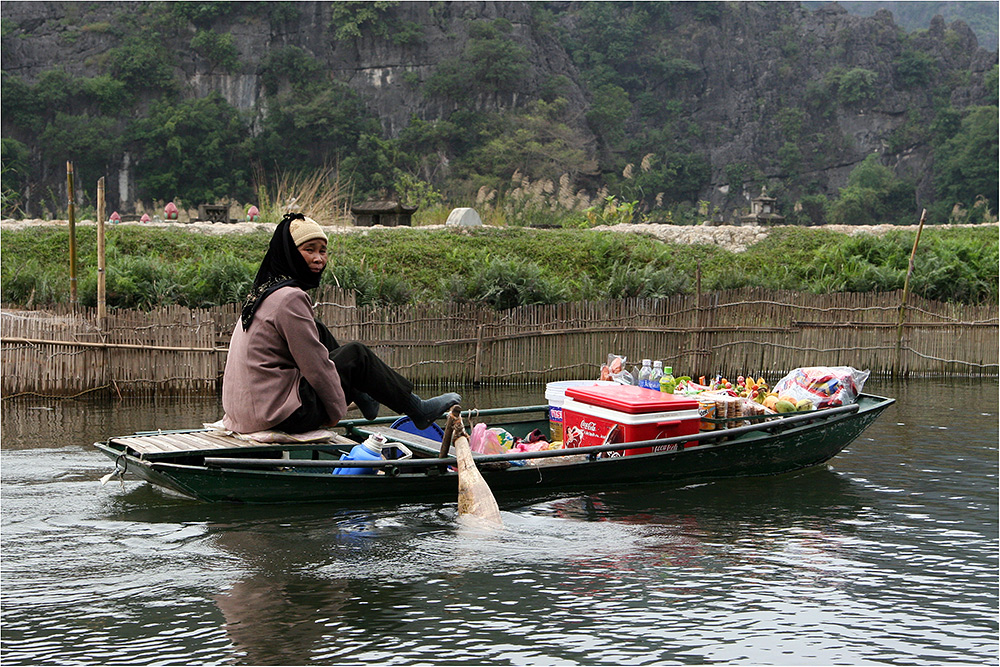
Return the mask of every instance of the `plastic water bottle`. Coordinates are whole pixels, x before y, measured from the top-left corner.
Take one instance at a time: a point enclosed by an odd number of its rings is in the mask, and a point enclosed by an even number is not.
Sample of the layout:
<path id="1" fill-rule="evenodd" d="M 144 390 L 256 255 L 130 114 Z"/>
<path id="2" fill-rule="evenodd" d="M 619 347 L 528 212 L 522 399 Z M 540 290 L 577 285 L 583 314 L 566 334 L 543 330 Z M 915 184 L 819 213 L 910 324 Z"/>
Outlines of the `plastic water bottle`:
<path id="1" fill-rule="evenodd" d="M 343 454 L 339 460 L 345 461 L 361 461 L 382 460 L 382 448 L 387 442 L 386 438 L 380 434 L 371 434 L 364 442 L 353 447 L 349 454 Z M 369 474 L 376 474 L 376 468 L 358 467 L 339 467 L 334 469 L 334 474 L 348 475 Z"/>
<path id="2" fill-rule="evenodd" d="M 639 387 L 648 388 L 650 387 L 650 381 L 652 373 L 651 363 L 651 359 L 642 359 L 642 366 L 638 374 L 637 383 Z"/>
<path id="3" fill-rule="evenodd" d="M 665 367 L 663 376 L 660 379 L 659 383 L 660 391 L 664 393 L 673 394 L 677 384 L 676 380 L 672 374 L 672 367 Z"/>
<path id="4" fill-rule="evenodd" d="M 664 374 L 661 360 L 657 360 L 653 362 L 653 366 L 649 386 L 649 388 L 657 391 L 661 391 L 660 382 Z"/>

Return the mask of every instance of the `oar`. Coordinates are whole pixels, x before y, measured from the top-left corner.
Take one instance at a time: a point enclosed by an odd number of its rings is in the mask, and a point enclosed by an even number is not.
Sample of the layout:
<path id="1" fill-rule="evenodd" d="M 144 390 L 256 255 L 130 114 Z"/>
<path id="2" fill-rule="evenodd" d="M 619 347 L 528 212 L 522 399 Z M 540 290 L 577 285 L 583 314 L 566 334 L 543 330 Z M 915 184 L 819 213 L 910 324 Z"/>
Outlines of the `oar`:
<path id="1" fill-rule="evenodd" d="M 469 441 L 460 412 L 460 406 L 454 406 L 449 413 L 445 431 L 445 440 L 450 440 L 455 450 L 458 474 L 458 508 L 459 516 L 472 516 L 491 527 L 504 527 L 497 503 L 488 485 L 477 468 L 473 458 Z"/>

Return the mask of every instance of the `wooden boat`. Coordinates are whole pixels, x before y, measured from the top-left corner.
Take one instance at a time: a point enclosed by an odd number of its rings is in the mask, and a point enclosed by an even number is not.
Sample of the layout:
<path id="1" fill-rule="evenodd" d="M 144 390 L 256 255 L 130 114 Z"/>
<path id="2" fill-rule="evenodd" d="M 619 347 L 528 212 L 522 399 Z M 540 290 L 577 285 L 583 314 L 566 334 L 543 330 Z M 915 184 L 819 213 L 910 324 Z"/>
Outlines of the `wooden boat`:
<path id="1" fill-rule="evenodd" d="M 142 432 L 94 444 L 117 464 L 109 476 L 130 474 L 198 500 L 264 503 L 329 501 L 356 505 L 378 499 L 425 501 L 435 497 L 455 497 L 458 483 L 454 456 L 440 457 L 440 442 L 391 427 L 393 416 L 370 421 L 350 420 L 337 425 L 340 432 L 330 442 L 257 444 L 209 429 Z M 729 428 L 654 440 L 532 452 L 510 452 L 499 455 L 476 455 L 476 463 L 501 505 L 506 497 L 542 496 L 569 490 L 599 491 L 617 486 L 732 477 L 781 474 L 828 462 L 859 436 L 895 399 L 862 394 L 855 403 L 828 409 L 790 414 Z M 517 438 L 537 429 L 548 432 L 547 405 L 463 412 L 463 416 L 504 428 Z M 413 456 L 404 460 L 341 461 L 340 456 L 375 432 L 409 449 Z M 621 456 L 622 451 L 644 445 L 667 450 Z M 368 467 L 367 474 L 332 474 L 340 467 Z"/>

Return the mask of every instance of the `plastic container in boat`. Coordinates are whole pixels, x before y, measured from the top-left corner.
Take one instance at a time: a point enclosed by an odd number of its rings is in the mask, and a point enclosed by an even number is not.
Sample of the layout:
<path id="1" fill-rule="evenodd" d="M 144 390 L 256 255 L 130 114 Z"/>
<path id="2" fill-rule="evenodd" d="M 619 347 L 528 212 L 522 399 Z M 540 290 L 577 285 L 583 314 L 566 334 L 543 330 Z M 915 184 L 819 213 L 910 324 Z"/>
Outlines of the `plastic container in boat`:
<path id="1" fill-rule="evenodd" d="M 633 386 L 581 387 L 569 389 L 564 412 L 566 436 L 565 446 L 572 448 L 602 445 L 608 443 L 626 443 L 662 439 L 699 433 L 700 417 L 698 400 Z M 659 451 L 674 451 L 684 447 L 673 444 L 627 449 L 621 454 L 614 453 L 610 456 L 642 454 Z"/>
<path id="2" fill-rule="evenodd" d="M 382 460 L 382 448 L 387 442 L 385 437 L 379 434 L 372 434 L 362 443 L 354 446 L 350 452 L 341 456 L 340 461 L 365 461 Z M 373 467 L 339 467 L 334 469 L 334 474 L 346 475 L 375 474 L 377 469 Z"/>
<path id="3" fill-rule="evenodd" d="M 546 384 L 545 398 L 549 406 L 550 436 L 550 442 L 563 440 L 563 408 L 566 397 L 565 393 L 567 388 L 607 385 L 614 385 L 614 381 L 590 380 L 570 380 L 553 382 Z"/>

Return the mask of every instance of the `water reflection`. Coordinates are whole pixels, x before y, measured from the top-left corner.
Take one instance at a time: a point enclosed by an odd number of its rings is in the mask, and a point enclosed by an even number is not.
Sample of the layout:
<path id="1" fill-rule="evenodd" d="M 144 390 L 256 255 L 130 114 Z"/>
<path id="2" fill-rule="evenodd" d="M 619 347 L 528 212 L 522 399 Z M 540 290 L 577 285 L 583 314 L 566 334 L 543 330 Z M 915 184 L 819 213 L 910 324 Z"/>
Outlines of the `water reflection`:
<path id="1" fill-rule="evenodd" d="M 580 497 L 551 504 L 563 515 L 592 521 L 613 520 L 642 524 L 662 521 L 665 516 L 698 516 L 702 522 L 712 524 L 717 521 L 728 524 L 735 516 L 742 523 L 780 527 L 805 520 L 827 522 L 854 512 L 861 501 L 857 496 L 865 490 L 828 467 L 818 467 L 802 472 L 779 476 L 728 479 L 663 488 L 644 486 L 642 494 L 624 490 Z"/>
<path id="2" fill-rule="evenodd" d="M 217 418 L 217 400 L 170 399 L 135 405 L 102 402 L 44 405 L 3 403 L 3 660 L 12 664 L 60 662 L 151 664 L 692 664 L 923 664 L 995 662 L 997 643 L 997 394 L 995 382 L 927 381 L 870 389 L 899 398 L 899 403 L 829 466 L 786 476 L 643 487 L 605 492 L 500 499 L 506 531 L 474 531 L 459 526 L 453 502 L 373 503 L 350 509 L 328 505 L 254 506 L 198 503 L 135 481 L 100 487 L 97 481 L 112 465 L 89 446 L 95 439 L 150 428 L 179 428 Z"/>
<path id="3" fill-rule="evenodd" d="M 248 530 L 223 530 L 213 527 L 216 545 L 239 559 L 248 573 L 226 590 L 212 597 L 225 618 L 223 628 L 236 650 L 241 653 L 248 664 L 305 664 L 316 650 L 325 648 L 329 642 L 331 629 L 339 625 L 345 607 L 353 598 L 348 579 L 322 578 L 315 573 L 316 563 L 308 560 L 306 554 L 289 559 L 288 539 L 284 535 Z M 297 530 L 294 526 L 288 526 L 285 532 Z"/>
<path id="4" fill-rule="evenodd" d="M 562 518 L 641 527 L 641 549 L 616 563 L 616 568 L 663 566 L 692 568 L 711 560 L 715 565 L 730 558 L 727 554 L 740 554 L 740 566 L 754 564 L 745 554 L 775 553 L 792 544 L 796 550 L 817 552 L 811 557 L 833 558 L 841 549 L 846 536 L 852 532 L 852 522 L 874 499 L 865 489 L 829 469 L 822 468 L 782 477 L 725 480 L 639 494 L 624 491 L 556 500 L 531 508 L 534 513 Z M 797 565 L 808 569 L 808 558 Z M 582 563 L 593 564 L 588 558 Z"/>

